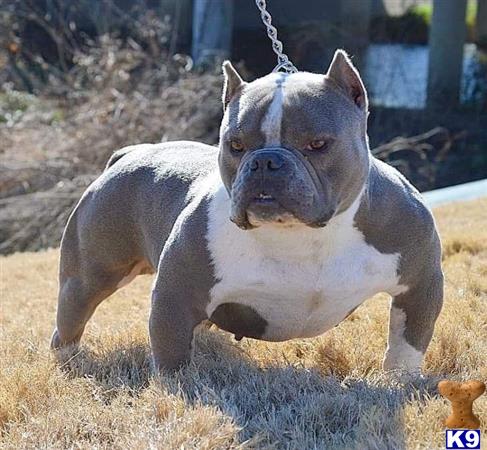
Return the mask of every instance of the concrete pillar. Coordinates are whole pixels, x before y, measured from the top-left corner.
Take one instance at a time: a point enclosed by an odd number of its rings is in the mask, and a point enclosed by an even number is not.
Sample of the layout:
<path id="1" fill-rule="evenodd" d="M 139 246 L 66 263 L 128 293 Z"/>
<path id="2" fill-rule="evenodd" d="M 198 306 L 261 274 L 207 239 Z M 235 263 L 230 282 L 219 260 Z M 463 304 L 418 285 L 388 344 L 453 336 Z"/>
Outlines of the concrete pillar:
<path id="1" fill-rule="evenodd" d="M 460 85 L 462 72 L 463 56 L 463 49 L 466 36 L 466 0 L 434 0 L 433 14 L 429 38 L 429 59 L 427 93 L 427 107 L 432 109 L 447 108 L 455 108 L 459 102 Z"/>
<path id="2" fill-rule="evenodd" d="M 210 66 L 223 60 L 230 57 L 232 40 L 234 0 L 194 0 L 193 9 L 193 30 L 192 55 L 194 63 L 198 67 Z"/>
<path id="3" fill-rule="evenodd" d="M 477 4 L 476 29 L 476 41 L 482 46 L 487 48 L 487 0 L 477 0 Z"/>
<path id="4" fill-rule="evenodd" d="M 341 33 L 343 34 L 342 45 L 354 58 L 354 63 L 362 70 L 365 66 L 365 52 L 369 43 L 369 29 L 372 7 L 372 0 L 340 0 L 341 28 Z"/>

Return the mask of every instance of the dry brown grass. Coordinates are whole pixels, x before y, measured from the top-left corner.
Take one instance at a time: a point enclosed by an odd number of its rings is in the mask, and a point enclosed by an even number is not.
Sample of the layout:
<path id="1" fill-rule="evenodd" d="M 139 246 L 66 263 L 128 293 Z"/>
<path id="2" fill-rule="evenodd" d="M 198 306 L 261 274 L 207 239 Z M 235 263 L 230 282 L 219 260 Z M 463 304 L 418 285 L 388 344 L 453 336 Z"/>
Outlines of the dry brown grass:
<path id="1" fill-rule="evenodd" d="M 444 448 L 444 433 L 441 421 L 449 411 L 448 403 L 437 395 L 435 387 L 439 378 L 487 380 L 487 198 L 481 200 L 439 208 L 435 211 L 445 247 L 446 301 L 425 364 L 425 380 L 405 385 L 387 378 L 379 371 L 386 338 L 387 299 L 382 295 L 370 300 L 337 328 L 319 338 L 276 344 L 245 339 L 237 343 L 226 333 L 212 329 L 199 332 L 195 361 L 179 373 L 163 377 L 160 384 L 150 373 L 147 329 L 150 277 L 141 277 L 101 305 L 88 327 L 81 352 L 65 356 L 63 365 L 56 363 L 48 348 L 48 339 L 53 327 L 56 303 L 58 251 L 17 254 L 0 259 L 1 266 L 0 419 L 0 447 L 5 448 L 159 448 L 164 449 L 187 448 L 344 448 Z M 485 394 L 476 403 L 476 410 L 481 417 L 485 444 L 487 423 L 487 398 Z"/>

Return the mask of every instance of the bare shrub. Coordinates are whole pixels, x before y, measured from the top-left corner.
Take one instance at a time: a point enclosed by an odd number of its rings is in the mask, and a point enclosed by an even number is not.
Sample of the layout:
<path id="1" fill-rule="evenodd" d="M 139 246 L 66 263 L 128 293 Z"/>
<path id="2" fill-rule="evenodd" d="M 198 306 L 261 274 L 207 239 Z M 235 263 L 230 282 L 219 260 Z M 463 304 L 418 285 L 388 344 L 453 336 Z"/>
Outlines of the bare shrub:
<path id="1" fill-rule="evenodd" d="M 221 79 L 218 73 L 197 74 L 190 72 L 192 60 L 182 55 L 170 55 L 167 46 L 172 30 L 167 20 L 158 18 L 150 11 L 137 16 L 128 35 L 124 37 L 108 34 L 76 41 L 69 24 L 55 24 L 40 15 L 35 1 L 11 3 L 11 10 L 16 7 L 15 20 L 34 20 L 64 43 L 66 49 L 58 49 L 65 57 L 65 63 L 50 63 L 37 54 L 35 62 L 23 48 L 15 58 L 17 69 L 29 74 L 31 83 L 37 91 L 36 97 L 17 92 L 13 85 L 4 85 L 4 93 L 0 100 L 0 117 L 6 118 L 0 125 L 0 193 L 0 219 L 1 253 L 19 250 L 33 250 L 58 244 L 68 214 L 87 185 L 102 169 L 113 151 L 124 146 L 144 142 L 157 142 L 185 138 L 216 144 L 222 110 L 220 101 Z M 40 71 L 25 69 L 31 62 Z"/>

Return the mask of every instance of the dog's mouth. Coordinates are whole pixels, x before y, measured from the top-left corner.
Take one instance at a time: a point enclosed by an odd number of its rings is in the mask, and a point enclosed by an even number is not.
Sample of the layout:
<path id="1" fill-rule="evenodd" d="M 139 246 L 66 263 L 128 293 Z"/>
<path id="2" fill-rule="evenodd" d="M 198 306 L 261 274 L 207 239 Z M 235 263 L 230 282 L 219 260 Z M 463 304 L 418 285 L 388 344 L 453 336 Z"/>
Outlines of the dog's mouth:
<path id="1" fill-rule="evenodd" d="M 277 201 L 275 197 L 265 192 L 262 192 L 257 195 L 253 197 L 251 203 L 264 204 L 271 204 Z"/>
<path id="2" fill-rule="evenodd" d="M 261 191 L 261 193 L 251 198 L 246 210 L 249 221 L 252 225 L 258 225 L 271 222 L 278 223 L 282 223 L 293 215 L 272 195 Z"/>
<path id="3" fill-rule="evenodd" d="M 294 214 L 291 210 L 284 205 L 278 197 L 264 190 L 256 194 L 249 196 L 245 206 L 242 205 L 237 208 L 238 214 L 230 219 L 242 229 L 252 229 L 267 224 L 284 225 L 289 226 L 303 223 Z"/>
<path id="4" fill-rule="evenodd" d="M 320 228 L 325 227 L 330 219 L 333 215 L 333 210 L 324 216 L 315 217 L 317 216 L 306 217 L 306 215 L 300 216 L 299 211 L 282 204 L 279 198 L 264 191 L 256 195 L 251 196 L 245 206 L 236 207 L 231 215 L 230 219 L 240 228 L 246 230 L 253 229 L 268 224 L 287 226 L 305 225 L 314 228 Z"/>

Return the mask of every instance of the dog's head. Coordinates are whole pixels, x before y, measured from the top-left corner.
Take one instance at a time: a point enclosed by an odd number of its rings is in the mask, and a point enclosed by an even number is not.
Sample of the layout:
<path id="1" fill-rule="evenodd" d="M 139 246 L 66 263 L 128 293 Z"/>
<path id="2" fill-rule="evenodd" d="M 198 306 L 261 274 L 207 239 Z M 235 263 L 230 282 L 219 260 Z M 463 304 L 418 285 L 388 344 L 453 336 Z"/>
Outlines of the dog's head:
<path id="1" fill-rule="evenodd" d="M 266 224 L 302 224 L 312 227 L 323 227 L 336 214 L 348 208 L 361 192 L 369 171 L 369 153 L 366 129 L 368 103 L 366 91 L 358 73 L 344 51 L 337 50 L 326 75 L 299 72 L 294 74 L 273 73 L 249 83 L 244 82 L 230 62 L 224 63 L 225 84 L 223 93 L 224 115 L 220 131 L 220 145 L 219 162 L 222 179 L 231 197 L 231 220 L 244 230 Z"/>

